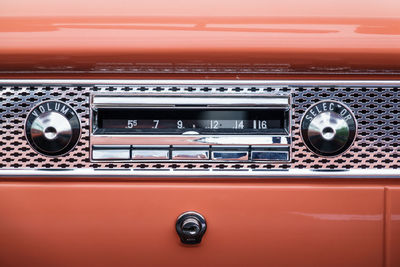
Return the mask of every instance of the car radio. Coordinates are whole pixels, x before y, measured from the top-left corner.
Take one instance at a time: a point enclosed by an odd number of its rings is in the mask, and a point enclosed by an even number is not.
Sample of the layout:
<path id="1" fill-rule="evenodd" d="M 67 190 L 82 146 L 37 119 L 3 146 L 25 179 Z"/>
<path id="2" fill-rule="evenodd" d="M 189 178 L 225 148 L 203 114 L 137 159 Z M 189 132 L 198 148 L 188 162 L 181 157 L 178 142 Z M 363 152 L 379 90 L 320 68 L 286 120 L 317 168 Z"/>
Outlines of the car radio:
<path id="1" fill-rule="evenodd" d="M 178 170 L 205 171 L 224 170 L 257 175 L 269 170 L 318 170 L 394 169 L 399 168 L 398 137 L 399 84 L 394 81 L 286 81 L 178 80 L 4 80 L 0 82 L 2 103 L 0 131 L 3 137 L 0 143 L 2 160 L 0 168 L 7 169 L 121 170 L 146 171 Z"/>
<path id="2" fill-rule="evenodd" d="M 290 99 L 288 95 L 255 94 L 251 95 L 200 95 L 178 96 L 164 95 L 94 94 L 91 98 L 91 160 L 96 161 L 211 161 L 219 162 L 228 161 L 289 161 L 291 140 L 290 131 L 291 120 Z"/>

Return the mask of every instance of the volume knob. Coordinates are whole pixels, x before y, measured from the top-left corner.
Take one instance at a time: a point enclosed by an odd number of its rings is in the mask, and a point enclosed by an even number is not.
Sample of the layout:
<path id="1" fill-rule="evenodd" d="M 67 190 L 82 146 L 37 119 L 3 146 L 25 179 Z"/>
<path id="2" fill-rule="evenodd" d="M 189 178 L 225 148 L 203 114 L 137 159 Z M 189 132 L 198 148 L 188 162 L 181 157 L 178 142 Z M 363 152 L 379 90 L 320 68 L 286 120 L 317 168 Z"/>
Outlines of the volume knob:
<path id="1" fill-rule="evenodd" d="M 25 130 L 26 138 L 33 149 L 39 153 L 48 156 L 59 156 L 67 153 L 73 149 L 77 143 L 80 137 L 80 122 L 77 113 L 68 105 L 59 101 L 46 101 L 35 107 L 29 114 L 26 121 Z"/>
<path id="2" fill-rule="evenodd" d="M 349 108 L 344 104 L 334 101 L 321 101 L 309 108 L 304 115 L 301 124 L 301 134 L 303 141 L 308 148 L 316 154 L 323 156 L 336 156 L 343 153 L 348 150 L 355 140 L 357 129 L 357 123 L 355 117 Z"/>

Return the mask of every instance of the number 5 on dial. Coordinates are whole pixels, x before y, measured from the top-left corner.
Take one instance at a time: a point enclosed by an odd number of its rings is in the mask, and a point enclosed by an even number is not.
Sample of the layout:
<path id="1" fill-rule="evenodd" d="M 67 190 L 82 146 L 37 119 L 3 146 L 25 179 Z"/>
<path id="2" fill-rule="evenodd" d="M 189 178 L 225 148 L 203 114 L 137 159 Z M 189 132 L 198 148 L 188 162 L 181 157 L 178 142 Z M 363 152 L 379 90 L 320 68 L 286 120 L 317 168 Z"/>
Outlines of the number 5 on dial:
<path id="1" fill-rule="evenodd" d="M 137 126 L 137 120 L 128 120 L 127 127 L 126 128 L 130 129 L 136 126 Z"/>

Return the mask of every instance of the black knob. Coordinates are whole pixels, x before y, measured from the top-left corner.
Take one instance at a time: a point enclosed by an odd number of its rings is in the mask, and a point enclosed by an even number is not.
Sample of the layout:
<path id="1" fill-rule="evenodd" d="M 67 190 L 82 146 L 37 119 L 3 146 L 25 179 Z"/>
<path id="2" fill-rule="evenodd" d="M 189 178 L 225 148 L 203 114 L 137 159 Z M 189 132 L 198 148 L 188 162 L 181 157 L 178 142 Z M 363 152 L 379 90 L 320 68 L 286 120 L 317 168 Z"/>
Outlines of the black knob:
<path id="1" fill-rule="evenodd" d="M 317 155 L 330 157 L 340 155 L 349 149 L 355 140 L 357 133 L 357 122 L 355 116 L 347 106 L 342 103 L 335 101 L 321 101 L 310 107 L 305 113 L 301 122 L 301 134 L 303 141 L 308 148 Z"/>
<path id="2" fill-rule="evenodd" d="M 182 243 L 187 244 L 196 244 L 200 243 L 204 234 L 206 230 L 206 222 L 203 216 L 196 212 L 189 211 L 182 214 L 178 217 L 176 224 L 176 230 L 180 238 Z"/>
<path id="3" fill-rule="evenodd" d="M 46 101 L 32 109 L 27 118 L 25 126 L 25 134 L 28 141 L 32 148 L 39 153 L 48 156 L 59 156 L 67 153 L 73 149 L 79 140 L 81 131 L 80 122 L 77 113 L 68 105 L 59 101 Z"/>

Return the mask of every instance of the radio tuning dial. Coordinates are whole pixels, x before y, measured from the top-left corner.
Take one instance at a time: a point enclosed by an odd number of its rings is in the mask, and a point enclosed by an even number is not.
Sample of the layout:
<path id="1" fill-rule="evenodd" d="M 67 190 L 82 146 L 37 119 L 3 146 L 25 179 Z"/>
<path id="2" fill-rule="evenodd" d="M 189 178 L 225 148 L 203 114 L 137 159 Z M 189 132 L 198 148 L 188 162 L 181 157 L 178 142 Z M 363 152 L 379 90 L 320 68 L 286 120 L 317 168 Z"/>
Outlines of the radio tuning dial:
<path id="1" fill-rule="evenodd" d="M 79 118 L 76 112 L 68 105 L 59 101 L 46 101 L 35 107 L 29 114 L 26 121 L 25 130 L 26 138 L 33 149 L 39 153 L 48 156 L 59 156 L 67 153 L 73 149 L 79 140 L 81 131 Z"/>
<path id="2" fill-rule="evenodd" d="M 301 136 L 306 146 L 317 155 L 330 157 L 340 155 L 349 149 L 353 143 L 356 137 L 357 127 L 357 123 L 355 117 L 349 108 L 345 105 L 339 102 L 333 101 L 321 101 L 309 108 L 304 115 L 301 122 Z"/>

